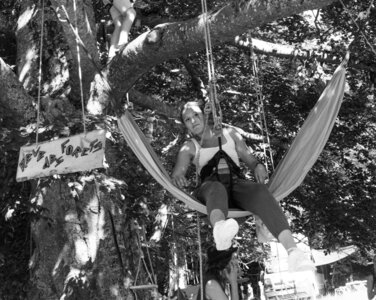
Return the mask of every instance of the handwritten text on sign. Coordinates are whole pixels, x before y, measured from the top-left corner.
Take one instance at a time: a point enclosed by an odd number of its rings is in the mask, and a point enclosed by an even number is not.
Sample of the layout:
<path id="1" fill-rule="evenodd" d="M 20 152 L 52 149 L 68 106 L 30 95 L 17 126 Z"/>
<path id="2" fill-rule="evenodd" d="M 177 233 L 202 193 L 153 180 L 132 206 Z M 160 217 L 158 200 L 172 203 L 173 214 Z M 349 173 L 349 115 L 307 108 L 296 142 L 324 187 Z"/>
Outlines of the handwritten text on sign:
<path id="1" fill-rule="evenodd" d="M 97 130 L 84 134 L 76 135 L 70 137 L 42 143 L 21 147 L 18 164 L 17 175 L 17 181 L 23 181 L 35 178 L 49 176 L 56 174 L 64 174 L 94 169 L 103 167 L 104 158 L 105 130 Z"/>

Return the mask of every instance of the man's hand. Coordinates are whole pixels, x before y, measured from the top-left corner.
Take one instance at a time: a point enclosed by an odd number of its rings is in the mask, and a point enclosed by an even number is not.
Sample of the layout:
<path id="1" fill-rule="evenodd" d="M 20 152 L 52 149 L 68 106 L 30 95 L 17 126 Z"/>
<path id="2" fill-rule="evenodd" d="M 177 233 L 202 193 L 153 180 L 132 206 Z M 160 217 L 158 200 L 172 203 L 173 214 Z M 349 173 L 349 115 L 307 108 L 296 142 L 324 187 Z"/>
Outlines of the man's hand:
<path id="1" fill-rule="evenodd" d="M 257 183 L 262 183 L 263 185 L 268 177 L 268 174 L 266 169 L 264 165 L 260 163 L 258 163 L 255 168 L 254 171 L 254 176 Z"/>
<path id="2" fill-rule="evenodd" d="M 182 188 L 188 186 L 188 181 L 184 175 L 174 175 L 172 178 L 172 183 L 176 186 L 180 188 Z"/>
<path id="3" fill-rule="evenodd" d="M 239 273 L 239 266 L 237 261 L 230 261 L 229 264 L 224 271 L 225 276 L 229 283 L 233 283 L 237 284 L 237 280 Z"/>

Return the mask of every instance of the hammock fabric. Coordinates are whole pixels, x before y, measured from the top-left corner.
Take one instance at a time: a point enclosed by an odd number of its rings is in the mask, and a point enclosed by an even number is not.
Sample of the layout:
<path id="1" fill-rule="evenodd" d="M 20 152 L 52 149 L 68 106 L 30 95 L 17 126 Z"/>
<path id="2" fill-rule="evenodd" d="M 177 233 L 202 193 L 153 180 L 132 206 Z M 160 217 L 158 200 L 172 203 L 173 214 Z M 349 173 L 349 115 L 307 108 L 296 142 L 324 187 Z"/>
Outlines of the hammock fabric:
<path id="1" fill-rule="evenodd" d="M 345 83 L 345 68 L 346 60 L 336 69 L 331 80 L 321 95 L 318 101 L 310 113 L 294 140 L 289 150 L 279 164 L 269 182 L 269 188 L 275 198 L 279 201 L 291 193 L 295 188 L 299 186 L 317 159 L 327 141 L 334 124 L 341 105 L 344 93 Z M 127 110 L 118 120 L 119 127 L 126 141 L 140 161 L 150 174 L 167 190 L 176 198 L 184 202 L 187 206 L 206 215 L 206 206 L 193 197 L 172 184 L 170 177 L 160 161 L 158 157 L 146 139 L 143 133 L 133 119 L 130 113 Z M 260 241 L 266 241 L 271 239 L 270 235 L 266 232 L 258 232 L 267 229 L 256 216 L 256 227 Z M 232 208 L 229 212 L 229 217 L 236 218 L 250 216 L 250 212 Z"/>

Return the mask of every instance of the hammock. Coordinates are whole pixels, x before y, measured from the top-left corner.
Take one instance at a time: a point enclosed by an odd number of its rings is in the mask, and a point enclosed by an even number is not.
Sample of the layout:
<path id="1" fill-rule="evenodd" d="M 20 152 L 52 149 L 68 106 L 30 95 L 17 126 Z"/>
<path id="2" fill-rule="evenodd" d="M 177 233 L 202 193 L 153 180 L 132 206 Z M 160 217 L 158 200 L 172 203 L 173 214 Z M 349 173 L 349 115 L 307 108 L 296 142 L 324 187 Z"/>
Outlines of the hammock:
<path id="1" fill-rule="evenodd" d="M 345 84 L 345 71 L 346 59 L 335 71 L 331 80 L 321 95 L 318 101 L 310 113 L 294 140 L 289 150 L 279 164 L 269 182 L 269 188 L 275 198 L 279 201 L 291 193 L 302 181 L 317 159 L 327 141 L 333 126 L 343 99 Z M 206 214 L 206 206 L 190 195 L 172 184 L 170 177 L 155 152 L 146 139 L 143 133 L 133 119 L 130 113 L 127 110 L 118 120 L 118 125 L 126 141 L 140 161 L 150 174 L 167 190 L 176 198 L 184 202 L 188 207 L 201 213 Z M 229 218 L 236 218 L 250 216 L 250 212 L 232 208 L 229 212 Z"/>

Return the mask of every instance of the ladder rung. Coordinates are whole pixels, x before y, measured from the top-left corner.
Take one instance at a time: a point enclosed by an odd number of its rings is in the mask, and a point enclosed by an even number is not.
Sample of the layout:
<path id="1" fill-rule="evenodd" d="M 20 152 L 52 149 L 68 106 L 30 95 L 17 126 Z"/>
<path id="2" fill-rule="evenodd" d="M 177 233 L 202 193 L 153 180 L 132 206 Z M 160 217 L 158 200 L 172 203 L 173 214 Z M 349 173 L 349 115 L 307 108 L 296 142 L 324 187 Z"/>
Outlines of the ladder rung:
<path id="1" fill-rule="evenodd" d="M 146 289 L 151 289 L 158 288 L 158 286 L 156 285 L 140 285 L 138 286 L 132 286 L 129 288 L 133 290 Z"/>

